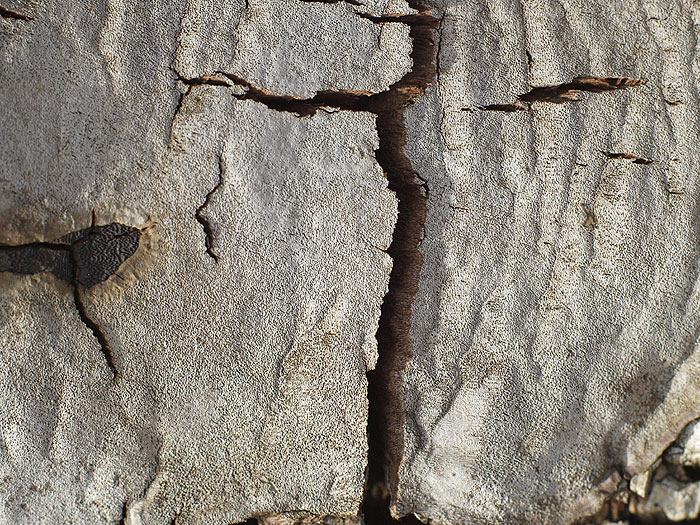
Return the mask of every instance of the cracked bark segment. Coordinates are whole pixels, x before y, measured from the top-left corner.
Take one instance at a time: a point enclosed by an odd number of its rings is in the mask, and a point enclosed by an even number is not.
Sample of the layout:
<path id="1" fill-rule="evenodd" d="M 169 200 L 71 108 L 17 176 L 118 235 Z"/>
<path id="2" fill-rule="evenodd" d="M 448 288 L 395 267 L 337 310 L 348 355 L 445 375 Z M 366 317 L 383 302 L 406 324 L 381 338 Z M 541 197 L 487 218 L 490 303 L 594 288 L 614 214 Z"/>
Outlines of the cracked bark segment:
<path id="1" fill-rule="evenodd" d="M 407 155 L 430 188 L 425 235 L 420 249 L 425 257 L 410 330 L 415 353 L 404 376 L 407 401 L 406 448 L 399 474 L 397 511 L 439 523 L 567 523 L 594 514 L 606 500 L 621 502 L 628 478 L 646 470 L 698 409 L 693 400 L 700 396 L 698 338 L 700 332 L 697 201 L 688 197 L 688 183 L 697 195 L 698 154 L 688 146 L 698 133 L 697 108 L 695 29 L 685 22 L 699 13 L 677 3 L 667 14 L 664 2 L 648 2 L 637 12 L 568 0 L 554 3 L 508 2 L 487 5 L 454 1 L 434 2 L 436 13 L 442 14 L 438 82 L 407 111 Z M 647 85 L 616 91 L 614 96 L 582 96 L 577 104 L 532 103 L 531 109 L 495 118 L 480 111 L 460 111 L 489 101 L 512 100 L 531 86 L 558 86 L 560 79 L 574 78 L 584 70 L 594 75 L 649 79 Z M 610 161 L 600 151 L 638 153 L 648 159 L 684 159 L 673 163 L 658 161 L 641 169 L 628 159 Z M 669 107 L 663 99 L 669 85 L 680 86 L 676 95 L 694 108 Z M 564 86 L 534 95 L 567 96 L 580 86 Z M 663 19 L 645 29 L 645 18 L 656 9 Z M 626 83 L 606 80 L 596 91 Z M 580 203 L 585 203 L 597 223 L 588 221 Z M 683 195 L 669 195 L 668 188 L 687 188 Z"/>
<path id="2" fill-rule="evenodd" d="M 189 5 L 182 21 L 178 50 L 173 64 L 185 77 L 192 78 L 217 70 L 229 71 L 268 91 L 309 99 L 316 92 L 327 90 L 354 90 L 372 92 L 384 91 L 410 68 L 408 31 L 399 24 L 380 28 L 356 15 L 354 10 L 378 16 L 398 8 L 402 12 L 408 10 L 404 1 L 368 0 L 357 6 L 349 2 L 315 3 L 294 0 L 282 3 L 272 0 L 257 0 L 246 3 L 240 2 L 232 9 L 226 9 L 198 0 Z M 210 36 L 214 27 L 223 39 L 214 39 Z"/>
<path id="3" fill-rule="evenodd" d="M 81 292 L 82 287 L 89 288 L 106 280 L 117 271 L 122 264 L 135 253 L 143 230 L 117 223 L 100 226 L 94 226 L 95 216 L 93 211 L 93 224 L 88 228 L 67 234 L 52 243 L 38 242 L 14 246 L 0 245 L 0 272 L 8 272 L 29 275 L 49 271 L 59 278 L 71 284 L 73 289 L 74 304 L 81 320 L 97 339 L 108 366 L 116 381 L 118 374 L 113 353 L 105 335 L 95 321 L 88 315 Z"/>
<path id="4" fill-rule="evenodd" d="M 123 224 L 143 224 L 153 214 L 161 228 L 140 240 L 153 264 L 128 266 L 137 278 L 131 286 L 77 286 L 85 314 L 100 327 L 114 353 L 120 381 L 109 380 L 97 340 L 75 307 L 76 296 L 44 279 L 20 279 L 9 273 L 0 274 L 0 333 L 3 438 L 8 452 L 0 454 L 0 467 L 18 474 L 1 482 L 0 520 L 15 523 L 59 522 L 69 515 L 74 522 L 97 523 L 122 520 L 127 501 L 127 522 L 232 523 L 250 516 L 306 509 L 315 516 L 356 516 L 362 498 L 366 460 L 366 370 L 376 363 L 376 329 L 392 263 L 387 253 L 396 216 L 396 200 L 373 153 L 378 146 L 374 114 L 343 112 L 331 115 L 321 111 L 304 120 L 234 96 L 246 91 L 215 72 L 221 69 L 247 78 L 238 58 L 248 52 L 250 68 L 263 74 L 250 83 L 274 93 L 299 97 L 341 85 L 365 94 L 390 84 L 410 67 L 408 26 L 396 23 L 378 25 L 354 15 L 354 8 L 382 16 L 388 3 L 366 1 L 364 6 L 249 2 L 248 18 L 236 29 L 246 2 L 95 2 L 50 0 L 45 11 L 56 14 L 24 31 L 15 31 L 0 62 L 0 98 L 18 102 L 0 107 L 0 135 L 14 147 L 0 150 L 0 214 L 13 235 L 34 228 L 42 239 L 55 239 L 64 234 L 52 224 L 71 225 L 71 212 L 99 202 L 98 216 L 113 216 Z M 218 264 L 212 264 L 196 212 L 208 199 L 200 213 L 211 225 Z M 223 155 L 225 184 L 215 191 L 219 156 Z M 295 70 L 302 52 L 323 58 Z M 180 92 L 189 90 L 174 118 Z M 314 49 L 312 35 L 326 47 Z"/>
<path id="5" fill-rule="evenodd" d="M 168 332 L 188 318 L 184 344 L 201 339 L 194 354 L 173 351 L 156 358 L 179 376 L 167 390 L 173 402 L 166 412 L 173 421 L 192 421 L 193 415 L 211 403 L 207 392 L 214 384 L 222 423 L 200 418 L 186 430 L 168 426 L 159 474 L 143 500 L 143 520 L 171 520 L 176 509 L 182 509 L 178 521 L 189 522 L 205 519 L 231 522 L 268 512 L 270 499 L 281 513 L 303 507 L 316 516 L 357 514 L 362 494 L 366 453 L 366 396 L 365 371 L 376 363 L 376 327 L 391 265 L 387 253 L 397 205 L 373 153 L 377 146 L 373 115 L 345 112 L 330 114 L 321 111 L 308 118 L 297 118 L 293 113 L 273 111 L 257 101 L 236 99 L 228 89 L 202 85 L 186 97 L 173 131 L 180 147 L 172 162 L 183 173 L 198 173 L 192 195 L 200 206 L 222 165 L 225 183 L 210 195 L 205 214 L 214 232 L 218 264 L 208 264 L 199 224 L 192 217 L 191 207 L 172 261 L 193 260 L 191 265 L 176 265 L 169 278 L 184 287 L 179 302 L 202 301 L 207 306 L 195 312 L 176 309 L 176 319 L 159 319 L 156 332 Z M 229 446 L 229 434 L 265 436 L 261 439 L 238 439 Z M 193 358 L 198 364 L 197 380 L 184 365 Z M 195 384 L 184 394 L 175 386 L 185 380 Z M 231 481 L 222 481 L 225 472 L 235 472 Z M 196 502 L 182 506 L 194 493 Z"/>

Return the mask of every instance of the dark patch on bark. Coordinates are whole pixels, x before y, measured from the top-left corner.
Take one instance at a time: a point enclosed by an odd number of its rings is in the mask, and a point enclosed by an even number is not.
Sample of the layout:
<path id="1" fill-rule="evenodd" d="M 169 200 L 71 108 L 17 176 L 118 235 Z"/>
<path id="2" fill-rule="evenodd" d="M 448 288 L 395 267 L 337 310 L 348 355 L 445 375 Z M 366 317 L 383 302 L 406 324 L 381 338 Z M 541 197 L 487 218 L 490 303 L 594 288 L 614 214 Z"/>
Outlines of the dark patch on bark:
<path id="1" fill-rule="evenodd" d="M 94 226 L 70 233 L 52 242 L 36 242 L 20 245 L 0 245 L 0 272 L 8 272 L 27 275 L 48 271 L 60 279 L 72 284 L 79 284 L 87 288 L 103 282 L 118 271 L 119 267 L 137 251 L 142 230 L 117 223 L 101 226 Z"/>
<path id="2" fill-rule="evenodd" d="M 52 242 L 36 242 L 19 245 L 0 245 L 0 271 L 28 275 L 49 271 L 58 278 L 72 284 L 74 303 L 81 320 L 97 339 L 108 366 L 116 379 L 118 374 L 112 350 L 106 337 L 98 325 L 88 314 L 82 298 L 82 288 L 86 289 L 105 281 L 117 272 L 121 265 L 135 253 L 138 248 L 142 232 L 150 228 L 140 229 L 118 223 L 113 223 L 102 226 L 95 225 L 95 213 L 90 227 L 70 233 Z"/>

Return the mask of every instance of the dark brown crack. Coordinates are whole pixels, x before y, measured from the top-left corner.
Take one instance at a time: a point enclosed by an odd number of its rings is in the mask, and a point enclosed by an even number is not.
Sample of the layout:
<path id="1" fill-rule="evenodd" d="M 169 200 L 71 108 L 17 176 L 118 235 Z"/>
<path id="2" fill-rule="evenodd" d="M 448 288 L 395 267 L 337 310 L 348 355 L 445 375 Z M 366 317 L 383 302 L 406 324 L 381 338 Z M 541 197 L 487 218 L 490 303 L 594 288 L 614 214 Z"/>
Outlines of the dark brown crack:
<path id="1" fill-rule="evenodd" d="M 538 87 L 534 88 L 527 93 L 520 95 L 518 99 L 525 102 L 541 102 L 562 103 L 574 101 L 578 100 L 576 95 L 582 92 L 598 93 L 617 90 L 631 87 L 635 87 L 645 84 L 643 80 L 626 77 L 606 77 L 580 76 L 574 78 L 572 81 L 556 85 Z"/>
<path id="2" fill-rule="evenodd" d="M 224 170 L 223 163 L 223 156 L 219 155 L 219 177 L 218 182 L 211 191 L 207 193 L 204 203 L 196 210 L 195 215 L 196 220 L 202 225 L 205 235 L 205 242 L 206 252 L 214 261 L 218 263 L 219 259 L 218 255 L 213 251 L 213 244 L 214 232 L 210 222 L 202 213 L 208 206 L 212 197 L 223 185 L 223 174 Z"/>
<path id="3" fill-rule="evenodd" d="M 535 102 L 564 103 L 578 101 L 577 95 L 582 92 L 599 93 L 640 86 L 646 83 L 642 80 L 626 77 L 605 77 L 579 76 L 569 82 L 556 85 L 537 87 L 524 94 L 518 96 L 518 101 L 510 103 L 494 104 L 479 106 L 481 110 L 511 112 L 520 111 L 529 109 L 528 104 Z M 472 111 L 472 108 L 463 108 L 462 111 Z"/>
<path id="4" fill-rule="evenodd" d="M 301 0 L 302 2 L 307 3 L 322 3 L 333 4 L 342 2 L 347 3 L 351 5 L 358 6 L 363 6 L 364 4 L 357 0 Z"/>
<path id="5" fill-rule="evenodd" d="M 178 81 L 183 83 L 188 86 L 212 85 L 215 86 L 231 87 L 231 84 L 230 84 L 216 75 L 203 75 L 199 77 L 191 78 L 186 78 L 182 76 L 175 72 Z"/>
<path id="6" fill-rule="evenodd" d="M 479 106 L 479 109 L 489 111 L 513 112 L 518 111 L 523 111 L 529 109 L 526 105 L 516 102 L 517 103 L 501 104 L 494 104 L 483 106 Z M 469 110 L 465 108 L 464 110 Z"/>
<path id="7" fill-rule="evenodd" d="M 379 148 L 376 153 L 377 160 L 386 172 L 390 188 L 397 194 L 399 212 L 392 240 L 388 250 L 393 262 L 388 291 L 383 302 L 377 335 L 379 355 L 375 370 L 367 372 L 369 407 L 368 425 L 369 449 L 367 484 L 362 509 L 368 524 L 389 522 L 393 518 L 390 511 L 391 499 L 397 492 L 399 466 L 403 456 L 406 413 L 403 373 L 413 356 L 413 345 L 410 335 L 413 302 L 417 291 L 423 259 L 420 249 L 427 212 L 427 187 L 413 168 L 404 150 L 407 142 L 404 110 L 427 90 L 436 77 L 436 53 L 435 30 L 441 21 L 427 13 L 422 0 L 408 1 L 410 8 L 418 10 L 419 14 L 402 22 L 408 24 L 413 45 L 411 56 L 413 63 L 412 69 L 386 92 L 375 95 L 373 108 L 377 116 L 377 129 L 379 137 Z M 411 516 L 402 520 L 407 523 L 419 523 L 415 517 Z"/>
<path id="8" fill-rule="evenodd" d="M 193 88 L 201 83 L 221 85 L 224 79 L 244 89 L 244 93 L 233 95 L 239 99 L 255 101 L 277 111 L 292 113 L 300 117 L 312 116 L 322 109 L 333 108 L 350 111 L 363 111 L 375 114 L 379 146 L 375 154 L 387 177 L 389 188 L 394 191 L 398 201 L 398 215 L 391 244 L 386 252 L 394 259 L 388 289 L 382 306 L 377 335 L 379 356 L 376 368 L 367 373 L 369 406 L 368 423 L 369 450 L 365 492 L 362 505 L 365 522 L 369 524 L 396 522 L 390 512 L 391 494 L 395 494 L 398 482 L 398 469 L 404 450 L 405 400 L 402 374 L 412 357 L 413 349 L 410 333 L 413 300 L 417 292 L 423 257 L 419 249 L 426 219 L 428 187 L 412 166 L 404 151 L 407 142 L 404 110 L 426 91 L 436 77 L 436 45 L 434 34 L 441 21 L 431 15 L 421 0 L 409 0 L 409 7 L 418 10 L 418 14 L 374 17 L 360 13 L 358 15 L 375 23 L 403 23 L 410 27 L 409 35 L 413 43 L 411 55 L 414 67 L 386 91 L 379 93 L 348 91 L 320 91 L 310 98 L 273 94 L 230 72 L 218 71 L 204 82 L 199 79 L 180 79 Z M 401 523 L 419 523 L 415 517 L 401 519 Z"/>
<path id="9" fill-rule="evenodd" d="M 300 117 L 314 116 L 318 111 L 324 108 L 334 108 L 357 111 L 368 111 L 367 106 L 373 95 L 365 92 L 343 91 L 324 91 L 317 93 L 314 97 L 305 99 L 286 95 L 278 95 L 257 87 L 246 80 L 234 74 L 221 71 L 217 73 L 224 76 L 234 84 L 245 89 L 244 94 L 234 95 L 240 100 L 251 100 L 262 104 L 276 111 L 293 113 Z"/>
<path id="10" fill-rule="evenodd" d="M 14 19 L 26 21 L 32 21 L 36 19 L 25 14 L 5 8 L 5 7 L 0 6 L 0 17 L 8 19 Z"/>
<path id="11" fill-rule="evenodd" d="M 619 152 L 609 152 L 601 151 L 601 153 L 610 159 L 618 159 L 631 160 L 633 164 L 647 165 L 652 164 L 654 161 L 651 159 L 642 158 L 635 155 L 629 153 Z"/>
<path id="12" fill-rule="evenodd" d="M 411 26 L 424 24 L 426 15 L 424 12 L 404 15 L 404 14 L 376 16 L 367 13 L 357 12 L 355 13 L 362 18 L 372 21 L 374 23 L 402 23 Z M 437 24 L 439 24 L 439 20 L 435 18 Z"/>
<path id="13" fill-rule="evenodd" d="M 95 225 L 95 216 L 94 211 L 90 227 L 67 234 L 52 242 L 34 242 L 21 245 L 0 245 L 0 272 L 7 272 L 28 275 L 49 271 L 58 278 L 72 285 L 74 302 L 80 318 L 97 339 L 107 363 L 116 381 L 117 372 L 112 351 L 105 335 L 97 324 L 87 313 L 82 297 L 81 291 L 103 282 L 116 273 L 123 263 L 133 255 L 138 248 L 142 233 L 153 226 L 141 229 L 115 223 L 99 226 Z"/>

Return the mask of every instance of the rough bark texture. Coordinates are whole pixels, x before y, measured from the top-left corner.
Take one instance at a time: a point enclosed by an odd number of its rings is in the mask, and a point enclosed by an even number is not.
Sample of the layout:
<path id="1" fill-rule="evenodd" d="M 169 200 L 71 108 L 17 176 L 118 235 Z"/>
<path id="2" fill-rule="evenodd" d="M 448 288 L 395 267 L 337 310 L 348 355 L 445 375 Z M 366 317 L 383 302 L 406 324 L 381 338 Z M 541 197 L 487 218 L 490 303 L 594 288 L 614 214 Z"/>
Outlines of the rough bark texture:
<path id="1" fill-rule="evenodd" d="M 253 518 L 262 523 L 352 524 L 421 519 L 433 523 L 548 523 L 697 519 L 700 509 L 696 424 L 686 424 L 700 415 L 700 165 L 696 144 L 700 130 L 698 30 L 700 9 L 695 3 L 655 0 L 596 2 L 580 0 L 180 0 L 14 1 L 0 6 L 0 220 L 0 521 L 10 523 L 224 524 Z"/>
<path id="2" fill-rule="evenodd" d="M 695 145 L 698 128 L 698 5 L 678 2 L 596 2 L 566 0 L 537 2 L 434 2 L 435 13 L 441 20 L 437 83 L 407 111 L 408 156 L 430 189 L 423 250 L 425 261 L 413 310 L 412 337 L 415 355 L 405 375 L 408 422 L 396 509 L 399 514 L 414 512 L 437 523 L 565 523 L 596 512 L 604 500 L 625 489 L 628 478 L 649 468 L 690 419 L 699 416 L 700 243 L 699 159 Z M 484 111 L 484 105 L 518 103 L 525 108 L 514 111 Z"/>

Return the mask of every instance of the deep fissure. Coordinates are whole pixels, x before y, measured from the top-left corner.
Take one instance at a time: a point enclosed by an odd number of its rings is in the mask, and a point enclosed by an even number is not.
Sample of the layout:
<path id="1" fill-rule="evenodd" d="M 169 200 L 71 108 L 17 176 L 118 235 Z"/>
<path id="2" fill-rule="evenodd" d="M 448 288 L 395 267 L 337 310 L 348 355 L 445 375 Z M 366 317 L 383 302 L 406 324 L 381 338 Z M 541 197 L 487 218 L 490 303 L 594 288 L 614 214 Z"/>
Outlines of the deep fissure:
<path id="1" fill-rule="evenodd" d="M 379 93 L 349 91 L 320 91 L 310 98 L 274 94 L 257 86 L 233 73 L 221 71 L 188 80 L 175 72 L 179 80 L 188 86 L 185 96 L 196 86 L 204 85 L 243 88 L 244 93 L 233 95 L 238 99 L 255 101 L 277 111 L 292 113 L 300 117 L 311 116 L 326 108 L 353 111 L 363 111 L 375 114 L 379 145 L 375 152 L 377 160 L 387 176 L 389 187 L 398 199 L 398 215 L 391 243 L 387 251 L 394 261 L 388 288 L 382 307 L 377 335 L 379 354 L 375 369 L 367 373 L 369 406 L 368 425 L 369 448 L 365 492 L 361 508 L 367 524 L 397 522 L 390 514 L 391 494 L 395 494 L 398 480 L 398 469 L 404 448 L 405 398 L 401 374 L 414 354 L 410 334 L 413 301 L 417 292 L 423 257 L 419 249 L 427 213 L 428 185 L 413 168 L 404 150 L 407 141 L 404 110 L 427 90 L 436 77 L 436 50 L 435 33 L 441 20 L 433 16 L 421 0 L 409 0 L 409 6 L 419 12 L 409 15 L 372 16 L 361 13 L 357 15 L 376 23 L 403 23 L 410 27 L 409 35 L 413 43 L 411 54 L 413 68 L 386 91 Z M 400 521 L 419 523 L 413 516 Z M 176 117 L 182 103 L 181 99 L 176 110 Z"/>

